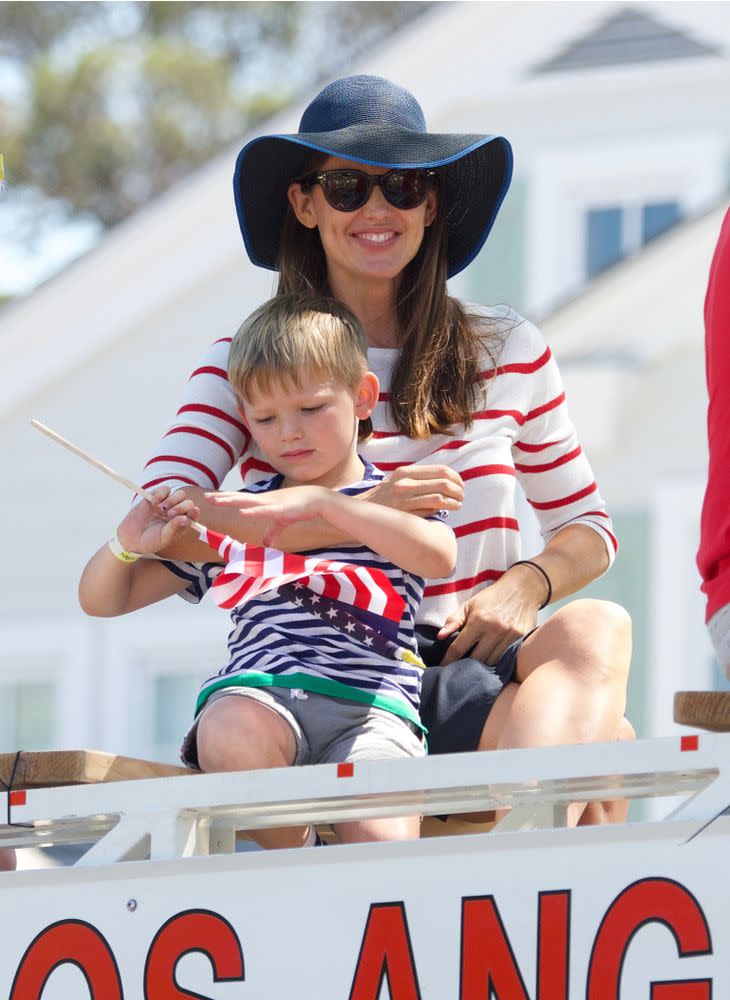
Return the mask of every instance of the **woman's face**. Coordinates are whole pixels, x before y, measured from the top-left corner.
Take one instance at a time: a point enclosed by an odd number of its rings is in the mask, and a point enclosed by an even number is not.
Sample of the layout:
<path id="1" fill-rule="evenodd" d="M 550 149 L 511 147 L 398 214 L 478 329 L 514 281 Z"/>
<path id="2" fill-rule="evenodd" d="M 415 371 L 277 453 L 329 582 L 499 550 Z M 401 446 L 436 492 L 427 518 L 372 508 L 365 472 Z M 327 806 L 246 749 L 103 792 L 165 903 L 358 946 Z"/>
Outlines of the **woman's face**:
<path id="1" fill-rule="evenodd" d="M 314 184 L 306 193 L 297 182 L 289 187 L 289 199 L 298 221 L 309 228 L 318 228 L 327 261 L 329 282 L 332 293 L 340 297 L 355 285 L 377 280 L 395 283 L 402 271 L 418 252 L 422 242 L 425 228 L 431 224 L 436 213 L 436 191 L 432 188 L 424 202 L 412 209 L 404 210 L 394 207 L 386 200 L 380 187 L 375 185 L 366 204 L 356 211 L 344 212 L 332 208 L 326 200 L 320 185 Z M 359 169 L 371 174 L 384 174 L 387 169 L 329 156 L 318 169 L 325 170 L 344 168 Z"/>

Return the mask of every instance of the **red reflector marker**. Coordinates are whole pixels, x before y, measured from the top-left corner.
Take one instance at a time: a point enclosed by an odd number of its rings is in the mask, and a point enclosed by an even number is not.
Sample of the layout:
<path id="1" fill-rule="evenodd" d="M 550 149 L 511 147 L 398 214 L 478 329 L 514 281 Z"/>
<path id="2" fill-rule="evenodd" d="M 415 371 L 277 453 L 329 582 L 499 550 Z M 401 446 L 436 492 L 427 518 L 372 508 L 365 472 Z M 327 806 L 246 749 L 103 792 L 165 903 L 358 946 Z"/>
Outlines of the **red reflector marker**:
<path id="1" fill-rule="evenodd" d="M 337 765 L 337 778 L 353 777 L 354 773 L 354 763 L 341 763 Z"/>
<path id="2" fill-rule="evenodd" d="M 22 806 L 26 804 L 26 790 L 16 790 L 9 793 L 9 804 L 12 806 Z"/>
<path id="3" fill-rule="evenodd" d="M 681 737 L 680 744 L 680 748 L 682 752 L 691 751 L 697 751 L 699 746 L 699 735 L 686 735 Z"/>

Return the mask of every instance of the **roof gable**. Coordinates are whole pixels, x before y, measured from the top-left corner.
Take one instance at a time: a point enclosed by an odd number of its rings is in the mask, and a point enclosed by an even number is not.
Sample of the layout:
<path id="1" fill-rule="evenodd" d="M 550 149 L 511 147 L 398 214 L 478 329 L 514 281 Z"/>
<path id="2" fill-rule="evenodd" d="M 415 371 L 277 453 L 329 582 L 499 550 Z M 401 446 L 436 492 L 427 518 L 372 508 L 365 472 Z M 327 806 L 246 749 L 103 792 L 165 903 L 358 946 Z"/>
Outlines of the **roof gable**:
<path id="1" fill-rule="evenodd" d="M 534 69 L 535 74 L 652 61 L 693 58 L 718 54 L 721 50 L 716 46 L 696 41 L 684 32 L 669 26 L 640 10 L 625 7 L 610 15 L 597 25 L 592 31 L 570 43 L 553 57 L 537 65 Z"/>

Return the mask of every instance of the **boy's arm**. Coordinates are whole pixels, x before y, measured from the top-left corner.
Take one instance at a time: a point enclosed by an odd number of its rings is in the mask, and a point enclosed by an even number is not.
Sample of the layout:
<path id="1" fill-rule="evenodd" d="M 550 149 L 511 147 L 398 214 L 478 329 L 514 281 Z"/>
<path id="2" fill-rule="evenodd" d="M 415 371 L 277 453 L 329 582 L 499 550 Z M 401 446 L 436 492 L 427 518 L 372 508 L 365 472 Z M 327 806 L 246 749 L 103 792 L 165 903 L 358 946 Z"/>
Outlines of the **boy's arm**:
<path id="1" fill-rule="evenodd" d="M 463 484 L 458 474 L 446 466 L 424 464 L 401 467 L 357 497 L 358 502 L 368 502 L 417 514 L 422 517 L 430 516 L 440 510 L 459 510 L 463 499 Z M 247 495 L 238 491 L 227 491 L 216 493 L 186 485 L 180 490 L 200 508 L 200 521 L 214 530 L 246 543 L 262 544 L 267 527 L 265 520 L 245 520 L 239 517 L 241 498 Z M 353 542 L 353 538 L 336 529 L 323 518 L 315 518 L 303 524 L 291 524 L 278 536 L 277 547 L 286 552 L 300 552 L 318 548 L 332 548 Z M 201 562 L 220 561 L 216 552 L 200 541 L 193 530 L 180 535 L 163 553 L 168 559 Z"/>
<path id="2" fill-rule="evenodd" d="M 366 546 L 408 572 L 427 578 L 448 577 L 453 570 L 456 558 L 456 543 L 453 531 L 442 522 L 424 519 L 410 513 L 379 505 L 358 502 L 356 498 L 320 486 L 302 486 L 284 491 L 247 495 L 240 507 L 241 517 L 267 518 L 272 524 L 263 537 L 264 545 L 274 545 L 280 533 L 286 526 L 320 517 L 346 536 Z"/>
<path id="3" fill-rule="evenodd" d="M 84 570 L 79 584 L 78 593 L 81 608 L 86 614 L 96 617 L 112 617 L 125 614 L 162 600 L 185 589 L 186 581 L 177 577 L 162 563 L 155 559 L 143 559 L 131 564 L 125 564 L 112 553 L 109 545 L 105 544 L 91 557 Z"/>
<path id="4" fill-rule="evenodd" d="M 143 558 L 131 563 L 121 561 L 106 543 L 91 557 L 82 574 L 78 591 L 80 605 L 87 614 L 98 617 L 110 617 L 125 614 L 164 599 L 185 589 L 186 583 L 156 560 Z M 130 510 L 117 529 L 117 538 L 125 551 L 144 555 L 155 554 L 189 528 L 191 518 L 197 518 L 197 510 L 191 501 L 187 500 L 166 510 L 143 501 Z M 169 494 L 168 488 L 162 488 L 154 493 L 159 505 L 163 505 Z"/>

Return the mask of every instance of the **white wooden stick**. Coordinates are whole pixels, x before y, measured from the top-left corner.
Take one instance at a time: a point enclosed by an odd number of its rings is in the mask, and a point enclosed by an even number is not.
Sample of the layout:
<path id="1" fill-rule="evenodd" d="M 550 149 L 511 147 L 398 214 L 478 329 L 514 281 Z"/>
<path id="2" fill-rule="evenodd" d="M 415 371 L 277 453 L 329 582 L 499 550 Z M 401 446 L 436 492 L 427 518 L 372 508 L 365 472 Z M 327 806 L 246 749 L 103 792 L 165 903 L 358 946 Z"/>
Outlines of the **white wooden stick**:
<path id="1" fill-rule="evenodd" d="M 104 473 L 131 491 L 140 495 L 156 507 L 160 507 L 151 493 L 92 456 L 33 417 L 31 421 L 32 426 L 43 433 L 86 462 L 93 467 Z M 190 519 L 191 527 L 198 531 L 204 530 L 204 526 Z"/>

